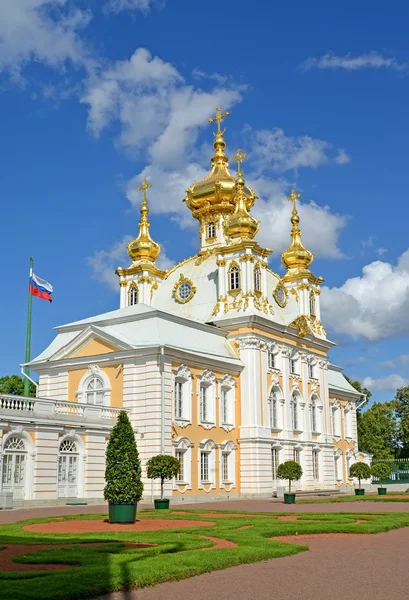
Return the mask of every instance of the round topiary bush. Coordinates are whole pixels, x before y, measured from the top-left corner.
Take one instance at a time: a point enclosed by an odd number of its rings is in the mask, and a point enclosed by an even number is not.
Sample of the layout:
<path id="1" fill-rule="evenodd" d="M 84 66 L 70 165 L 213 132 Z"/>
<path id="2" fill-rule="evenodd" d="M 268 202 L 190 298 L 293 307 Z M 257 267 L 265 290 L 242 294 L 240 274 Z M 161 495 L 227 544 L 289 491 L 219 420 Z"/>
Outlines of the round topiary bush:
<path id="1" fill-rule="evenodd" d="M 289 460 L 279 465 L 277 471 L 277 475 L 280 479 L 289 480 L 289 493 L 291 493 L 291 482 L 300 479 L 303 473 L 302 467 L 295 461 Z"/>
<path id="2" fill-rule="evenodd" d="M 161 479 L 161 499 L 164 499 L 164 481 L 176 477 L 180 469 L 180 464 L 176 457 L 169 455 L 160 455 L 162 454 L 151 457 L 147 463 L 147 477 L 151 479 Z"/>
<path id="3" fill-rule="evenodd" d="M 137 502 L 141 499 L 143 491 L 143 484 L 141 480 L 141 466 L 134 433 L 126 411 L 122 410 L 119 414 L 117 422 L 111 432 L 106 452 L 106 460 L 104 497 L 110 504 L 121 504 Z"/>
<path id="4" fill-rule="evenodd" d="M 350 477 L 354 477 L 358 479 L 359 483 L 359 488 L 361 488 L 361 479 L 369 479 L 371 476 L 371 471 L 370 466 L 363 462 L 357 462 L 352 465 L 351 466 L 349 471 Z"/>
<path id="5" fill-rule="evenodd" d="M 379 479 L 382 488 L 382 482 L 390 478 L 391 473 L 391 469 L 389 465 L 384 463 L 377 463 L 372 466 L 371 471 L 372 476 L 378 479 Z"/>

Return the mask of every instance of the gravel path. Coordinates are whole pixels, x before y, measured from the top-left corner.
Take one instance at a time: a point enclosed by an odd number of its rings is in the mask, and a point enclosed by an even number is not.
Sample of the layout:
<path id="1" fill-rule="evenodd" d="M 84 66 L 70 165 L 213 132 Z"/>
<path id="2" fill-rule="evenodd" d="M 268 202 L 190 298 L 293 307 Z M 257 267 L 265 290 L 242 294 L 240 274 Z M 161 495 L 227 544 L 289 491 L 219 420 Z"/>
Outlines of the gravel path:
<path id="1" fill-rule="evenodd" d="M 409 572 L 407 568 L 407 555 L 409 544 L 409 528 L 373 535 L 364 535 L 312 537 L 303 536 L 302 543 L 309 546 L 310 550 L 297 555 L 216 571 L 179 582 L 167 583 L 151 588 L 110 594 L 94 600 L 193 600 L 221 600 L 247 600 L 252 597 L 258 600 L 270 600 L 276 597 L 282 600 L 327 600 L 332 597 L 365 600 L 400 600 L 407 597 L 409 586 Z"/>

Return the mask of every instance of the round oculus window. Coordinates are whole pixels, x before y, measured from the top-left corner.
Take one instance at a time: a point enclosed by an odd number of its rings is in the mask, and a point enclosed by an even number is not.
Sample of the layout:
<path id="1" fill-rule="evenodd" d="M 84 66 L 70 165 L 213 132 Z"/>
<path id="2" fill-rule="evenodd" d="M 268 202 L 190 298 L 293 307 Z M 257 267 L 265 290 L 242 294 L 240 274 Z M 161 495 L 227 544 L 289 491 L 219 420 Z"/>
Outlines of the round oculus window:
<path id="1" fill-rule="evenodd" d="M 181 300 L 187 300 L 191 294 L 192 292 L 192 287 L 190 283 L 188 282 L 182 282 L 178 288 L 178 294 Z"/>
<path id="2" fill-rule="evenodd" d="M 279 305 L 284 306 L 286 302 L 286 295 L 285 291 L 283 287 L 279 286 L 276 290 L 276 299 Z"/>

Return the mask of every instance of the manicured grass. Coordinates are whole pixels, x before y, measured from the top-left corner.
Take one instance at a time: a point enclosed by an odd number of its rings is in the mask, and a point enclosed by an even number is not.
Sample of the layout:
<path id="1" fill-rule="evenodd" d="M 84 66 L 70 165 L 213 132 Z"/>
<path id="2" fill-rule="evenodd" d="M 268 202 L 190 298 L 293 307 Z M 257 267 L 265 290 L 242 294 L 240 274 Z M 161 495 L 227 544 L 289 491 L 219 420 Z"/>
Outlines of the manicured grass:
<path id="1" fill-rule="evenodd" d="M 281 521 L 277 519 L 279 513 L 260 513 L 256 516 L 243 513 L 242 517 L 213 518 L 214 526 L 184 529 L 141 532 L 110 532 L 86 534 L 41 534 L 25 531 L 21 527 L 32 523 L 47 522 L 55 519 L 38 519 L 0 526 L 0 544 L 73 544 L 69 547 L 44 550 L 16 557 L 15 562 L 38 565 L 38 572 L 0 572 L 1 600 L 14 600 L 19 597 L 28 600 L 71 600 L 88 598 L 112 591 L 139 586 L 143 587 L 170 580 L 180 580 L 194 575 L 245 563 L 250 563 L 296 553 L 308 549 L 304 546 L 270 540 L 274 536 L 319 533 L 376 533 L 409 525 L 409 513 L 377 513 L 371 514 L 347 513 L 297 514 L 297 521 Z M 198 509 L 179 516 L 177 511 L 144 511 L 137 514 L 139 519 L 157 519 L 159 528 L 161 518 L 167 519 L 212 520 L 212 515 L 217 512 L 228 515 L 230 511 L 210 511 L 203 517 L 205 511 Z M 238 548 L 201 550 L 214 546 L 213 542 L 199 536 L 210 536 L 235 542 Z M 72 569 L 41 572 L 41 563 L 74 565 Z M 150 548 L 124 548 L 125 542 L 158 544 Z M 63 519 L 102 519 L 107 515 L 72 515 Z M 98 546 L 81 546 L 86 542 L 108 542 Z M 355 524 L 356 520 L 364 520 L 363 524 Z M 238 529 L 250 525 L 249 529 Z"/>
<path id="2" fill-rule="evenodd" d="M 379 496 L 376 494 L 366 494 L 363 496 L 348 495 L 344 496 L 326 497 L 310 499 L 306 498 L 301 498 L 296 500 L 297 504 L 327 503 L 357 502 L 363 502 L 367 501 L 378 502 L 409 502 L 409 494 L 407 494 L 407 497 L 393 497 L 396 495 L 390 493 L 385 496 Z"/>

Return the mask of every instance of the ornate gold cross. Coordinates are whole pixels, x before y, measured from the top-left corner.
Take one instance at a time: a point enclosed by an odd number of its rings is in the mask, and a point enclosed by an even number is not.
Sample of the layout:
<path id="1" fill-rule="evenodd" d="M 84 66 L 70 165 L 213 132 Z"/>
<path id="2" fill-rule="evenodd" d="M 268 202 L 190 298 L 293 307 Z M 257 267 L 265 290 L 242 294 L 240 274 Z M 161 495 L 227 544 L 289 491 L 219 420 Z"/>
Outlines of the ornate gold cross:
<path id="1" fill-rule="evenodd" d="M 219 136 L 224 134 L 225 130 L 221 131 L 221 129 L 220 125 L 224 118 L 228 117 L 230 113 L 226 112 L 222 114 L 220 105 L 216 108 L 216 114 L 215 116 L 208 119 L 208 123 L 217 122 L 217 123 L 218 128 L 217 133 L 213 134 L 216 136 Z"/>
<path id="2" fill-rule="evenodd" d="M 291 192 L 291 193 L 287 198 L 287 200 L 291 201 L 293 204 L 293 211 L 296 211 L 296 202 L 301 196 L 301 194 L 296 192 L 293 188 Z"/>
<path id="3" fill-rule="evenodd" d="M 141 185 L 137 188 L 139 192 L 140 191 L 143 191 L 143 200 L 145 201 L 147 200 L 146 195 L 147 191 L 151 186 L 152 188 L 152 184 L 148 182 L 146 178 L 145 177 Z"/>
<path id="4" fill-rule="evenodd" d="M 238 170 L 237 175 L 240 176 L 242 175 L 241 166 L 242 161 L 247 157 L 247 154 L 242 152 L 241 149 L 238 149 L 235 156 L 232 158 L 232 162 L 237 162 L 238 164 Z"/>

